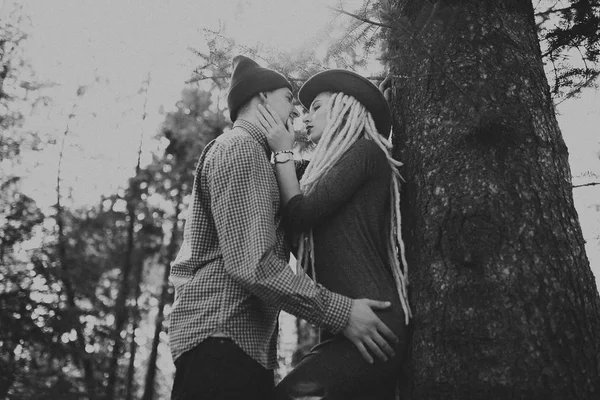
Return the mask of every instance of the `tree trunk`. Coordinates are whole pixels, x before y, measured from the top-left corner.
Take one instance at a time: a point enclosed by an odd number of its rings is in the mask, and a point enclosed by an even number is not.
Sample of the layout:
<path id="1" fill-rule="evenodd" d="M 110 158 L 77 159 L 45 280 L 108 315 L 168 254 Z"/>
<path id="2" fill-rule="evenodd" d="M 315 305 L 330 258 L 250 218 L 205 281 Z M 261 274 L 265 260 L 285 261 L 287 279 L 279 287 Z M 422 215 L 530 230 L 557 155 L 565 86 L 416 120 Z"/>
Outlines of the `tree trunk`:
<path id="1" fill-rule="evenodd" d="M 62 141 L 57 172 L 56 191 L 56 210 L 55 219 L 58 229 L 58 238 L 57 242 L 58 254 L 62 272 L 61 278 L 66 295 L 68 308 L 70 314 L 77 314 L 79 313 L 75 300 L 75 292 L 71 281 L 70 270 L 71 266 L 67 251 L 67 239 L 64 230 L 65 223 L 63 213 L 61 190 L 61 170 L 66 139 L 69 131 L 68 123 Z M 93 400 L 96 398 L 95 387 L 94 368 L 90 356 L 86 351 L 86 343 L 79 318 L 73 318 L 74 322 L 73 328 L 76 333 L 76 342 L 73 346 L 73 354 L 75 362 L 82 367 L 84 374 L 84 380 L 89 400 Z M 70 115 L 69 119 L 71 119 L 73 114 Z M 75 109 L 75 103 L 72 108 Z"/>
<path id="2" fill-rule="evenodd" d="M 137 350 L 136 335 L 136 331 L 138 323 L 138 318 L 134 318 L 131 324 L 131 329 L 132 329 L 130 342 L 129 343 L 129 352 L 130 356 L 128 368 L 127 373 L 125 393 L 125 400 L 132 400 L 134 392 L 135 364 Z"/>
<path id="3" fill-rule="evenodd" d="M 0 40 L 0 100 L 6 96 L 3 90 L 3 85 L 6 78 L 8 74 L 9 69 L 8 62 L 4 56 L 6 52 L 5 51 L 6 40 Z"/>
<path id="4" fill-rule="evenodd" d="M 0 399 L 3 400 L 7 399 L 8 394 L 16 379 L 17 370 L 15 364 L 14 346 L 8 343 L 4 343 L 4 348 L 7 360 L 1 360 L 4 362 L 0 364 Z"/>
<path id="5" fill-rule="evenodd" d="M 115 305 L 115 329 L 113 333 L 113 349 L 110 361 L 110 365 L 106 396 L 106 400 L 113 400 L 115 397 L 115 391 L 117 379 L 119 372 L 118 363 L 123 342 L 121 338 L 121 332 L 126 324 L 128 312 L 126 301 L 130 294 L 130 276 L 133 265 L 132 259 L 135 245 L 134 240 L 134 233 L 136 214 L 136 205 L 140 195 L 138 176 L 139 176 L 141 168 L 141 156 L 143 143 L 144 133 L 142 128 L 137 156 L 137 160 L 134 178 L 130 179 L 129 188 L 127 195 L 127 211 L 128 219 L 126 251 L 124 256 L 120 279 L 121 278 L 119 291 Z M 141 120 L 143 124 L 147 116 L 146 112 L 148 97 L 148 89 L 150 82 L 150 74 L 149 72 L 141 91 L 145 94 Z"/>
<path id="6" fill-rule="evenodd" d="M 164 309 L 169 298 L 169 286 L 170 264 L 174 260 L 179 244 L 180 231 L 179 228 L 179 217 L 183 201 L 180 190 L 176 198 L 175 213 L 172 219 L 173 226 L 170 241 L 168 245 L 162 286 L 159 300 L 158 311 L 155 323 L 155 330 L 152 344 L 152 348 L 148 363 L 148 369 L 145 382 L 144 394 L 141 400 L 153 400 L 154 396 L 154 392 L 156 371 L 156 364 L 158 356 L 158 347 L 160 343 L 160 334 L 163 330 L 164 313 Z"/>
<path id="7" fill-rule="evenodd" d="M 120 376 L 119 363 L 123 341 L 121 337 L 121 333 L 127 321 L 128 313 L 126 302 L 131 290 L 131 281 L 130 276 L 133 265 L 132 258 L 135 244 L 134 239 L 134 230 L 136 219 L 136 207 L 135 203 L 139 192 L 137 179 L 133 178 L 130 182 L 130 186 L 128 191 L 127 208 L 128 221 L 126 250 L 124 255 L 123 264 L 121 271 L 119 292 L 115 304 L 115 327 L 113 333 L 113 349 L 110 361 L 109 374 L 107 386 L 106 397 L 109 400 L 115 399 L 115 392 L 117 377 Z M 139 172 L 139 156 L 136 171 L 136 177 Z"/>
<path id="8" fill-rule="evenodd" d="M 415 316 L 412 322 L 412 399 L 588 399 L 600 397 L 600 300 L 586 254 L 578 217 L 573 204 L 568 154 L 557 123 L 542 63 L 531 2 L 518 0 L 496 1 L 489 0 L 449 1 L 396 0 L 388 3 L 392 27 L 386 37 L 394 90 L 393 99 L 396 157 L 404 162 L 403 232 L 408 254 L 411 303 Z"/>
<path id="9" fill-rule="evenodd" d="M 131 335 L 129 351 L 130 355 L 126 385 L 126 400 L 132 400 L 134 391 L 135 365 L 137 351 L 136 332 L 141 318 L 139 308 L 139 299 L 141 295 L 141 285 L 144 267 L 144 261 L 142 257 L 138 262 L 136 273 L 134 281 L 136 286 L 135 287 L 132 310 Z"/>

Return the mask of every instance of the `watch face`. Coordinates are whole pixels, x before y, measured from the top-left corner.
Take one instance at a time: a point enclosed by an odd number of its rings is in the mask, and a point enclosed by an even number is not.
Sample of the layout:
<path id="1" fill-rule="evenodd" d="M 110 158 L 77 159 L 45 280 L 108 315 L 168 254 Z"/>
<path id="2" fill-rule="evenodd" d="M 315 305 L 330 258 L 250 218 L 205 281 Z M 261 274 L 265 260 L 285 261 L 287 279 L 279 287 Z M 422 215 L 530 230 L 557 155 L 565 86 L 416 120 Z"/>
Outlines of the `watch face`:
<path id="1" fill-rule="evenodd" d="M 282 153 L 281 154 L 277 154 L 274 158 L 275 162 L 285 162 L 290 160 L 293 159 L 293 155 L 289 153 Z"/>

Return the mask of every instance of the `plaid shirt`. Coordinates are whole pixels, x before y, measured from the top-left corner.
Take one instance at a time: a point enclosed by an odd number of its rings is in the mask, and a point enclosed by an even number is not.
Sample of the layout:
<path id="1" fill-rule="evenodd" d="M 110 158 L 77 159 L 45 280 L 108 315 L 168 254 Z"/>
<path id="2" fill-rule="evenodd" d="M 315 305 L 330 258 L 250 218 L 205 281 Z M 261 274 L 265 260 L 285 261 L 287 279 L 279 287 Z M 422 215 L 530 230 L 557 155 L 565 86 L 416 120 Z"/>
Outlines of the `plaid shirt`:
<path id="1" fill-rule="evenodd" d="M 255 125 L 238 119 L 231 130 L 209 143 L 201 155 L 196 172 L 190 210 L 185 226 L 183 244 L 172 266 L 170 278 L 175 287 L 175 299 L 171 313 L 169 330 L 171 351 L 174 360 L 215 333 L 227 335 L 250 356 L 266 368 L 273 369 L 277 364 L 276 346 L 278 330 L 277 322 L 280 308 L 337 334 L 347 325 L 353 300 L 327 290 L 304 275 L 295 275 L 287 263 L 289 253 L 285 246 L 279 211 L 279 192 L 273 168 L 269 161 L 270 152 L 264 134 Z"/>

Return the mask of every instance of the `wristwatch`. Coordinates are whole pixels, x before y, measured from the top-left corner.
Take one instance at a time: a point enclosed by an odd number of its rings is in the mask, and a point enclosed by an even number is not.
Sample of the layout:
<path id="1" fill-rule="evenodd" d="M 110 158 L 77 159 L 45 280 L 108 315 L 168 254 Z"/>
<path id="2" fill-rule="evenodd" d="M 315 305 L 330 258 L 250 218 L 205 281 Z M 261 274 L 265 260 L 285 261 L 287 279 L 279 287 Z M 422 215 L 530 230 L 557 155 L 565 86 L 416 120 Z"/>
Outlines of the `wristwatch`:
<path id="1" fill-rule="evenodd" d="M 289 150 L 284 150 L 286 151 L 280 151 L 273 153 L 272 159 L 271 162 L 275 164 L 276 163 L 284 163 L 294 159 L 293 155 L 293 151 Z"/>

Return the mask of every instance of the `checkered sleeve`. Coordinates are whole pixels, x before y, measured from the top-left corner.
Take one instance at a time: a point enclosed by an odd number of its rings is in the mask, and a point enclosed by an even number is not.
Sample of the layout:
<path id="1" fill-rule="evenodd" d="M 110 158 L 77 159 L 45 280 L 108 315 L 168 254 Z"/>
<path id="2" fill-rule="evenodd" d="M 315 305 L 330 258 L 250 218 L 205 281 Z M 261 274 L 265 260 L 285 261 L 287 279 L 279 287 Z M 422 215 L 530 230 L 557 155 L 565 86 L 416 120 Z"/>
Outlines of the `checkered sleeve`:
<path id="1" fill-rule="evenodd" d="M 342 331 L 348 322 L 352 306 L 352 299 L 331 292 L 302 275 L 295 275 L 286 262 L 277 256 L 275 218 L 278 204 L 274 199 L 269 179 L 274 173 L 263 148 L 253 140 L 239 140 L 234 146 L 223 148 L 216 148 L 212 156 L 205 164 L 211 196 L 210 204 L 225 268 L 230 277 L 249 292 L 271 305 L 284 310 L 335 333 Z"/>

